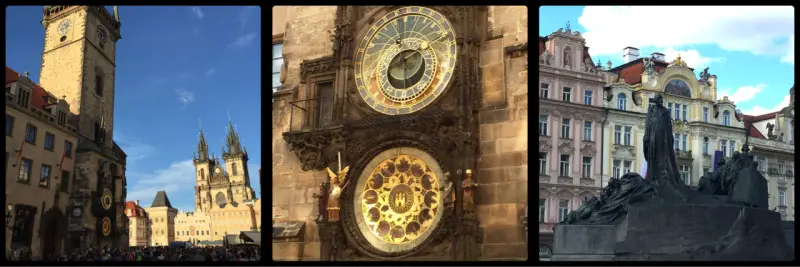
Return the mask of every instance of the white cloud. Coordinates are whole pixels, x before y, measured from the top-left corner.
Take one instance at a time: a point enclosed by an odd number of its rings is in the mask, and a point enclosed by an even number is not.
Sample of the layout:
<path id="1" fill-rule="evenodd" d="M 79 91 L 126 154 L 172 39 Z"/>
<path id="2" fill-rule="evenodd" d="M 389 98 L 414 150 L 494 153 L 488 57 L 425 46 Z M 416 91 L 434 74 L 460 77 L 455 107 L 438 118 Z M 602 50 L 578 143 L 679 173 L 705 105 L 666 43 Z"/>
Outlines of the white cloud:
<path id="1" fill-rule="evenodd" d="M 757 105 L 748 110 L 742 112 L 743 114 L 750 115 L 760 115 L 781 110 L 782 109 L 790 104 L 790 95 L 786 94 L 788 95 L 785 95 L 782 101 L 774 106 L 770 108 L 764 108 L 760 106 Z"/>
<path id="2" fill-rule="evenodd" d="M 255 38 L 257 34 L 258 33 L 249 33 L 251 34 L 247 34 L 240 37 L 235 41 L 228 46 L 235 47 L 243 47 L 249 45 Z"/>
<path id="3" fill-rule="evenodd" d="M 697 70 L 701 70 L 705 67 L 707 67 L 710 63 L 724 61 L 724 58 L 703 57 L 697 50 L 678 50 L 671 48 L 665 48 L 662 53 L 665 55 L 665 59 L 667 62 L 671 62 L 676 59 L 679 54 L 684 62 L 685 61 L 688 66 Z"/>
<path id="4" fill-rule="evenodd" d="M 145 174 L 128 173 L 128 181 L 137 181 L 128 185 L 127 201 L 133 201 L 140 200 L 140 205 L 144 207 L 149 207 L 157 192 L 162 190 L 166 192 L 168 197 L 175 208 L 186 210 L 193 210 L 193 200 L 195 180 L 195 170 L 192 160 L 176 161 L 166 168 Z M 176 206 L 180 203 L 190 203 L 188 207 Z M 189 202 L 182 198 L 189 195 L 192 199 Z"/>
<path id="5" fill-rule="evenodd" d="M 194 93 L 190 91 L 186 90 L 186 88 L 185 87 L 181 87 L 176 89 L 176 93 L 178 96 L 178 100 L 181 104 L 183 109 L 184 108 L 185 108 L 191 103 L 195 100 Z"/>
<path id="6" fill-rule="evenodd" d="M 117 130 L 114 134 L 114 139 L 120 146 L 127 155 L 127 164 L 129 169 L 136 164 L 137 161 L 147 158 L 155 152 L 155 148 L 151 145 L 147 144 L 132 136 L 126 135 Z"/>
<path id="7" fill-rule="evenodd" d="M 755 86 L 743 86 L 738 88 L 735 92 L 731 93 L 731 89 L 724 89 L 719 91 L 718 95 L 718 99 L 723 99 L 724 96 L 727 96 L 729 100 L 734 102 L 735 104 L 739 104 L 750 100 L 754 98 L 757 94 L 763 90 L 767 86 L 764 84 L 759 84 Z"/>
<path id="8" fill-rule="evenodd" d="M 207 70 L 205 74 L 207 76 L 213 75 L 215 72 L 215 68 L 211 68 Z"/>
<path id="9" fill-rule="evenodd" d="M 190 9 L 198 19 L 202 19 L 204 18 L 204 14 L 201 9 L 200 7 L 191 7 Z"/>
<path id="10" fill-rule="evenodd" d="M 252 17 L 253 13 L 258 7 L 250 6 L 243 8 L 243 9 L 240 14 L 239 19 L 240 24 L 240 28 L 245 28 L 250 18 Z"/>
<path id="11" fill-rule="evenodd" d="M 578 21 L 587 31 L 582 34 L 591 50 L 592 54 L 621 54 L 623 48 L 630 46 L 639 48 L 648 47 L 666 48 L 693 45 L 716 45 L 726 51 L 743 51 L 758 55 L 780 57 L 785 62 L 793 62 L 794 16 L 794 8 L 790 6 L 730 6 L 726 7 L 716 6 L 591 6 L 585 8 Z"/>

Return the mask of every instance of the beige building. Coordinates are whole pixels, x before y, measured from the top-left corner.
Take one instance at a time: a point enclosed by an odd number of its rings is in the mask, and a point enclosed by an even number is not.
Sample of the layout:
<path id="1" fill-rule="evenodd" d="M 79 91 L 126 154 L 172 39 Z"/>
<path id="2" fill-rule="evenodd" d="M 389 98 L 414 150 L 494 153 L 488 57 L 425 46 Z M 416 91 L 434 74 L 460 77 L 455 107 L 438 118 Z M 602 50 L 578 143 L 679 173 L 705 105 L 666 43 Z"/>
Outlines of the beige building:
<path id="1" fill-rule="evenodd" d="M 149 246 L 168 246 L 170 242 L 175 241 L 175 218 L 178 214 L 178 210 L 172 207 L 165 191 L 158 191 L 150 207 L 145 209 L 149 217 L 150 233 Z"/>
<path id="2" fill-rule="evenodd" d="M 145 209 L 139 206 L 139 202 L 137 199 L 135 202 L 131 201 L 126 202 L 125 214 L 129 219 L 129 246 L 147 246 L 150 242 L 150 222 L 149 217 Z"/>
<path id="3" fill-rule="evenodd" d="M 5 202 L 9 206 L 12 222 L 5 228 L 6 234 L 5 244 L 7 256 L 13 249 L 30 248 L 34 257 L 47 256 L 64 252 L 68 216 L 73 216 L 73 212 L 67 209 L 70 201 L 69 197 L 74 187 L 74 168 L 78 136 L 75 122 L 68 103 L 63 98 L 59 100 L 52 94 L 29 79 L 27 72 L 22 76 L 6 66 L 6 113 Z"/>
<path id="4" fill-rule="evenodd" d="M 81 250 L 89 246 L 106 247 L 127 247 L 129 243 L 127 218 L 124 214 L 126 155 L 114 141 L 114 122 L 116 45 L 121 36 L 120 20 L 115 6 L 113 14 L 103 6 L 45 6 L 41 23 L 45 31 L 39 84 L 55 97 L 62 99 L 68 104 L 69 113 L 76 114 L 56 119 L 75 125 L 78 139 L 75 148 L 74 187 L 70 188 L 70 202 L 67 209 L 70 217 L 67 227 L 67 248 Z M 42 96 L 31 95 L 33 102 Z"/>
<path id="5" fill-rule="evenodd" d="M 175 218 L 175 241 L 184 241 L 196 244 L 201 241 L 213 241 L 211 227 L 211 218 L 208 213 L 202 212 L 188 212 L 180 211 Z"/>
<path id="6" fill-rule="evenodd" d="M 528 198 L 528 8 L 523 6 L 277 6 L 272 9 L 272 157 L 271 179 L 273 225 L 272 254 L 274 260 L 370 261 L 381 260 L 523 260 L 528 258 L 524 217 Z M 327 197 L 332 192 L 324 186 L 331 180 L 326 168 L 337 171 L 349 165 L 341 193 L 331 201 Z M 396 176 L 408 169 L 393 166 L 411 161 L 426 168 L 414 168 L 417 177 L 442 185 L 438 187 L 418 179 L 412 182 Z M 399 180 L 411 187 L 428 186 L 430 202 L 414 201 L 422 198 L 421 191 L 410 192 Z M 423 215 L 389 222 L 380 218 L 419 211 Z M 380 201 L 383 210 L 361 210 L 361 201 Z M 386 189 L 382 198 L 370 198 L 368 184 Z M 390 191 L 397 188 L 393 197 L 416 195 L 405 202 L 388 202 Z M 421 207 L 435 201 L 445 206 L 434 210 Z M 385 175 L 389 182 L 377 184 L 377 175 Z M 403 204 L 390 210 L 389 205 Z"/>

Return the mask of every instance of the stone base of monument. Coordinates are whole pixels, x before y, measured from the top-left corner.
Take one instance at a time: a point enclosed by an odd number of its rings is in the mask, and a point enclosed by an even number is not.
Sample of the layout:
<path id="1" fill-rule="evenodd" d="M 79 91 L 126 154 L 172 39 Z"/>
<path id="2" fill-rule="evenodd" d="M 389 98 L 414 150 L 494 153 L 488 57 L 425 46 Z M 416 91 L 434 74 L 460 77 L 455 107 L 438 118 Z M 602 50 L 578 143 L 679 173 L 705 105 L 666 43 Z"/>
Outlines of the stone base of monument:
<path id="1" fill-rule="evenodd" d="M 781 222 L 779 214 L 765 209 L 758 209 L 733 206 L 701 205 L 659 205 L 655 206 L 634 205 L 629 208 L 626 218 L 617 225 L 558 225 L 554 234 L 553 261 L 676 261 L 699 260 L 792 260 L 794 256 L 793 246 L 789 245 L 785 235 L 790 234 Z"/>

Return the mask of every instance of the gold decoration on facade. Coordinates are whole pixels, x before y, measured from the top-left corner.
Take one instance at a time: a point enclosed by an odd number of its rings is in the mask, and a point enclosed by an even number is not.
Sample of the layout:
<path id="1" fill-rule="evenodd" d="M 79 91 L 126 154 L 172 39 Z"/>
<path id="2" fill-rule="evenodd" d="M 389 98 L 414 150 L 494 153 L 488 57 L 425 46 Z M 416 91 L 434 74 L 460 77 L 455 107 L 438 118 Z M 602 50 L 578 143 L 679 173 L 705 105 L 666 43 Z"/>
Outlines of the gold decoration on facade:
<path id="1" fill-rule="evenodd" d="M 362 215 L 370 232 L 381 240 L 391 244 L 403 244 L 413 241 L 432 229 L 435 215 L 443 210 L 440 202 L 442 193 L 438 178 L 425 161 L 414 156 L 406 155 L 398 155 L 385 160 L 378 164 L 370 174 L 366 183 L 360 193 Z"/>
<path id="2" fill-rule="evenodd" d="M 339 199 L 342 191 L 349 183 L 349 181 L 344 182 L 346 177 L 349 170 L 349 165 L 342 170 L 341 163 L 341 154 L 339 151 L 338 155 L 339 161 L 339 172 L 337 173 L 333 172 L 330 168 L 326 168 L 330 179 L 330 191 L 327 203 L 328 221 L 334 222 L 339 221 L 340 217 L 340 206 Z"/>
<path id="3" fill-rule="evenodd" d="M 109 236 L 111 231 L 111 222 L 109 218 L 108 217 L 104 217 L 102 220 L 102 234 L 105 236 Z"/>
<path id="4" fill-rule="evenodd" d="M 670 63 L 670 66 L 676 66 L 683 67 L 687 67 L 687 65 L 681 58 L 680 54 L 678 54 L 676 59 Z"/>
<path id="5" fill-rule="evenodd" d="M 102 207 L 106 210 L 109 210 L 111 207 L 113 203 L 113 198 L 111 192 L 112 191 L 108 188 L 104 188 L 103 191 L 103 193 L 101 197 L 101 203 Z"/>
<path id="6" fill-rule="evenodd" d="M 449 20 L 442 14 L 432 9 L 416 6 L 400 8 L 381 17 L 370 27 L 356 50 L 354 66 L 356 85 L 362 98 L 376 111 L 389 115 L 397 115 L 413 113 L 431 104 L 449 85 L 452 79 L 457 56 L 456 34 Z"/>

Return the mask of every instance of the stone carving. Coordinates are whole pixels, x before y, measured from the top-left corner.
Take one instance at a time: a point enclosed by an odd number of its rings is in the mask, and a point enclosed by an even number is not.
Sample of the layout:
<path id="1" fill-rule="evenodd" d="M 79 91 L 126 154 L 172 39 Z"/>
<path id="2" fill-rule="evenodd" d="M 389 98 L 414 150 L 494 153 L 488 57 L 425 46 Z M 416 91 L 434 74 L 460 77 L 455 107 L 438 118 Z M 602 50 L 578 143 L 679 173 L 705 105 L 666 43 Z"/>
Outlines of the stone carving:
<path id="1" fill-rule="evenodd" d="M 648 111 L 644 141 L 644 154 L 648 164 L 648 179 L 644 180 L 639 174 L 629 173 L 620 178 L 611 178 L 607 187 L 602 190 L 599 198 L 587 199 L 580 208 L 570 213 L 561 224 L 616 224 L 622 222 L 632 207 L 643 209 L 655 206 L 671 206 L 689 210 L 697 206 L 727 208 L 734 207 L 754 211 L 768 209 L 767 180 L 757 171 L 757 164 L 747 148 L 747 138 L 741 152 L 735 152 L 727 163 L 723 160 L 718 161 L 716 172 L 704 174 L 696 191 L 683 183 L 677 170 L 672 140 L 672 123 L 669 112 L 664 108 L 661 95 L 657 95 Z M 784 260 L 792 255 L 782 233 L 769 230 L 753 230 L 771 226 L 761 225 L 765 220 L 747 219 L 746 226 L 742 214 L 732 226 L 729 233 L 721 236 L 714 243 L 682 244 L 674 256 L 694 258 L 699 250 L 705 259 L 720 258 L 724 255 L 733 255 L 746 252 L 751 258 L 760 255 L 772 259 Z M 758 248 L 736 245 L 740 242 L 754 242 L 760 239 Z M 624 242 L 639 242 L 629 236 Z M 695 229 L 690 226 L 680 225 L 679 229 Z M 649 249 L 659 249 L 663 246 L 649 246 Z M 648 254 L 645 248 L 642 255 Z M 636 227 L 642 227 L 632 225 L 625 228 Z M 625 230 L 630 234 L 633 230 Z M 750 252 L 757 249 L 757 253 Z"/>
<path id="2" fill-rule="evenodd" d="M 582 146 L 581 151 L 580 149 L 582 155 L 587 156 L 591 156 L 595 155 L 596 151 L 594 144 L 590 143 L 583 143 Z"/>
<path id="3" fill-rule="evenodd" d="M 698 80 L 703 84 L 709 85 L 709 79 L 711 76 L 708 71 L 710 67 L 706 67 L 699 75 L 700 79 Z"/>
<path id="4" fill-rule="evenodd" d="M 539 150 L 540 152 L 544 152 L 546 153 L 551 151 L 552 149 L 552 143 L 550 138 L 540 138 L 539 141 Z"/>
<path id="5" fill-rule="evenodd" d="M 548 65 L 548 66 L 552 65 L 552 61 L 553 57 L 550 53 L 549 51 L 545 51 L 540 55 L 539 59 L 539 63 L 541 64 Z"/>
<path id="6" fill-rule="evenodd" d="M 333 172 L 330 168 L 326 168 L 330 179 L 330 190 L 328 195 L 327 204 L 327 209 L 328 221 L 333 222 L 339 221 L 340 217 L 340 210 L 339 199 L 341 195 L 342 190 L 348 186 L 351 180 L 347 180 L 347 174 L 349 170 L 349 166 L 341 170 L 337 173 Z M 341 169 L 341 160 L 339 166 Z"/>
<path id="7" fill-rule="evenodd" d="M 774 131 L 775 124 L 768 122 L 766 126 L 766 127 L 768 130 L 768 135 L 767 133 L 768 139 L 774 140 L 776 137 L 777 136 L 773 133 Z"/>
<path id="8" fill-rule="evenodd" d="M 333 71 L 337 68 L 335 60 L 333 56 L 327 56 L 319 58 L 310 60 L 303 60 L 300 65 L 300 74 L 301 79 L 306 79 L 307 75 L 312 74 L 323 73 Z"/>
<path id="9" fill-rule="evenodd" d="M 326 182 L 322 182 L 319 186 L 320 191 L 312 195 L 313 198 L 317 199 L 318 203 L 318 215 L 316 221 L 319 222 L 323 222 L 327 213 L 327 202 L 330 188 L 330 184 Z"/>
<path id="10" fill-rule="evenodd" d="M 560 153 L 565 154 L 572 154 L 574 149 L 573 141 L 568 139 L 561 139 L 558 148 Z"/>
<path id="11" fill-rule="evenodd" d="M 654 75 L 655 73 L 655 68 L 654 64 L 656 59 L 654 55 L 650 55 L 652 56 L 648 59 L 645 59 L 646 63 L 644 65 L 644 73 L 647 75 Z"/>

